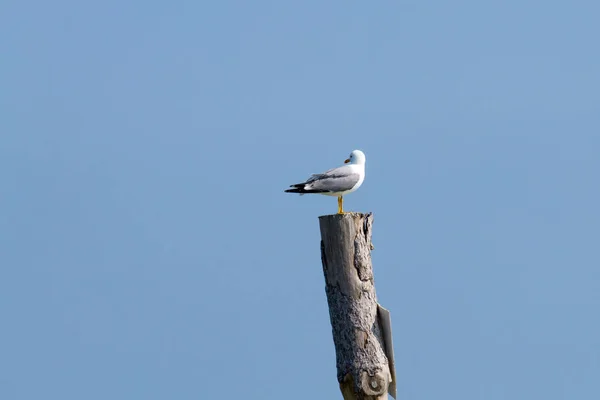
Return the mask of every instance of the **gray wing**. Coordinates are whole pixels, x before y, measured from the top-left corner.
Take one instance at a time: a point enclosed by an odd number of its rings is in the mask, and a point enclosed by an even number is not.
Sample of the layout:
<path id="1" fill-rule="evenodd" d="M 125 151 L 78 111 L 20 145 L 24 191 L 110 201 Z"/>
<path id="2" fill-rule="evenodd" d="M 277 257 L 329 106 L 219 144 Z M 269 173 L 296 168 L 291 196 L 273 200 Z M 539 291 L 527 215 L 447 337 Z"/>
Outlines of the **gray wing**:
<path id="1" fill-rule="evenodd" d="M 305 189 L 323 192 L 339 192 L 352 189 L 358 182 L 360 178 L 359 174 L 354 172 L 350 166 L 342 166 L 327 171 L 321 174 L 313 174 L 306 182 Z"/>

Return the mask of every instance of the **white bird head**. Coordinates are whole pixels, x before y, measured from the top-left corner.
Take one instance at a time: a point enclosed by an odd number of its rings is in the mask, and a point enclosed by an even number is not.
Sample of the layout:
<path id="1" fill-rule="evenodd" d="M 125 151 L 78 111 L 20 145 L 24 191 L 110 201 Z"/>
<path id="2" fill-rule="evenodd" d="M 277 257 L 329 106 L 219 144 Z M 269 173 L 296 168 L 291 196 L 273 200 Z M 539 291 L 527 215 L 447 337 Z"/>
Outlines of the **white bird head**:
<path id="1" fill-rule="evenodd" d="M 366 161 L 366 159 L 364 153 L 360 150 L 356 150 L 352 151 L 348 159 L 345 160 L 344 163 L 349 163 L 353 164 L 364 165 Z"/>

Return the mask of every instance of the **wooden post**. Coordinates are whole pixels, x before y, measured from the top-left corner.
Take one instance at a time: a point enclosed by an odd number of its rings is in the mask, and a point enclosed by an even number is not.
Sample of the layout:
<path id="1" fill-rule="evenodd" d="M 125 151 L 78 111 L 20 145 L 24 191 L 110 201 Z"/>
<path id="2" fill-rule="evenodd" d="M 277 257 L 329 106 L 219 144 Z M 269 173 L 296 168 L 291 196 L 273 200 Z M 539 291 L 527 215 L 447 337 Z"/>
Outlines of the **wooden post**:
<path id="1" fill-rule="evenodd" d="M 322 262 L 326 285 L 326 291 L 336 353 L 337 377 L 344 400 L 387 400 L 387 392 L 396 399 L 395 369 L 389 312 L 377 303 L 370 253 L 373 248 L 371 241 L 372 214 L 346 213 L 319 217 L 321 236 L 321 248 Z"/>

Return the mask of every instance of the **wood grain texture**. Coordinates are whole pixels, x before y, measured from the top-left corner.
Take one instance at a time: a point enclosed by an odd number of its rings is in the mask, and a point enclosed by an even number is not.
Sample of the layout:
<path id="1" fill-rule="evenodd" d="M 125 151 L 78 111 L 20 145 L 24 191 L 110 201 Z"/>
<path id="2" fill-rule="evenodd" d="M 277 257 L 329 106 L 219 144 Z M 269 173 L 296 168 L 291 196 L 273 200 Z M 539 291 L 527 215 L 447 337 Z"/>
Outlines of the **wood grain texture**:
<path id="1" fill-rule="evenodd" d="M 326 285 L 326 291 L 336 353 L 337 378 L 345 400 L 386 400 L 388 389 L 395 398 L 395 384 L 390 388 L 393 372 L 385 352 L 393 355 L 393 349 L 385 349 L 385 338 L 390 332 L 382 331 L 381 315 L 378 319 L 378 306 L 374 283 L 370 252 L 372 251 L 371 231 L 373 220 L 372 214 L 349 213 L 320 216 L 320 220 L 322 262 Z"/>

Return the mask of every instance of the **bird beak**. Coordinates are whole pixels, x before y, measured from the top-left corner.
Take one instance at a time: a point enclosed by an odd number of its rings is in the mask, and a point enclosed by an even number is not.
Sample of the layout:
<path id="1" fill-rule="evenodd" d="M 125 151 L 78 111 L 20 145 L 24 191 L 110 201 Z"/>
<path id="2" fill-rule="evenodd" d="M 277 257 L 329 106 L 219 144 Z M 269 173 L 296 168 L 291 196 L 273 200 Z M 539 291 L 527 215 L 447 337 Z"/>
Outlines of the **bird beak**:
<path id="1" fill-rule="evenodd" d="M 343 162 L 345 163 L 349 163 L 350 161 L 350 159 L 347 159 Z"/>

